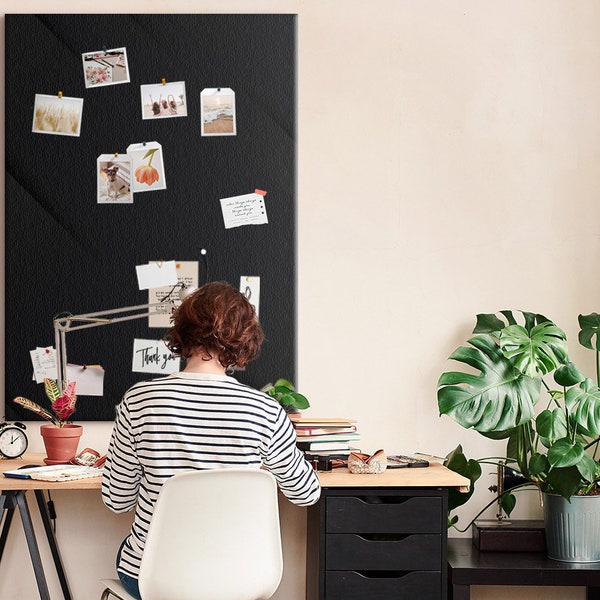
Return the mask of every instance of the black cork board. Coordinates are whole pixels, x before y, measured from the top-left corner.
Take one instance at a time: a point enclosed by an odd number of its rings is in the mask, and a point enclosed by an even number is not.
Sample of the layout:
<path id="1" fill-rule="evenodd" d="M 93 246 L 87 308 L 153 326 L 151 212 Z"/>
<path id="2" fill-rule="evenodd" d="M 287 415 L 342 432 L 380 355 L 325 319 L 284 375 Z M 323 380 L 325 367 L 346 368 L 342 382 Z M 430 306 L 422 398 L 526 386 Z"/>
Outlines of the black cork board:
<path id="1" fill-rule="evenodd" d="M 260 319 L 267 338 L 259 358 L 234 376 L 257 389 L 279 377 L 295 378 L 296 19 L 295 15 L 166 14 L 162 15 L 40 15 L 10 14 L 5 16 L 6 44 L 6 105 L 5 272 L 6 372 L 5 413 L 7 420 L 32 420 L 34 415 L 11 402 L 17 394 L 45 404 L 43 385 L 33 382 L 30 349 L 54 345 L 53 317 L 61 313 L 80 314 L 148 303 L 148 291 L 139 289 L 134 267 L 156 260 L 199 261 L 199 283 L 218 280 L 238 287 L 241 275 L 260 276 Z M 131 371 L 133 339 L 160 339 L 166 331 L 149 327 L 146 318 L 67 333 L 69 364 L 100 364 L 105 368 L 104 397 L 79 395 L 75 421 L 113 420 L 115 405 L 134 382 L 155 376 Z M 96 160 L 101 154 L 124 153 L 130 144 L 153 140 L 162 144 L 167 189 L 134 195 L 133 204 L 104 205 L 97 202 Z M 65 97 L 84 98 L 80 136 L 48 135 L 32 132 L 35 94 L 55 95 L 61 90 Z M 164 77 L 168 82 L 185 81 L 188 117 L 153 120 L 141 119 L 140 85 L 159 83 Z M 235 93 L 237 135 L 201 137 L 200 93 L 204 88 L 231 88 Z M 94 88 L 85 88 L 82 53 L 126 47 L 130 83 Z M 268 223 L 225 229 L 219 199 L 251 193 L 264 189 Z"/>

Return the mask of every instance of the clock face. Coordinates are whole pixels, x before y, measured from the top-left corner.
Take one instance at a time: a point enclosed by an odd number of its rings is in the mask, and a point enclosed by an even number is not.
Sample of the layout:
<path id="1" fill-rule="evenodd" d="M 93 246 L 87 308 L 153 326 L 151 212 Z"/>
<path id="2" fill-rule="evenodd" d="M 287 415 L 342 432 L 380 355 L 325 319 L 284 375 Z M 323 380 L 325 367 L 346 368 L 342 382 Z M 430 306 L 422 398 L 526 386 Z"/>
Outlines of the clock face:
<path id="1" fill-rule="evenodd" d="M 0 430 L 0 453 L 7 458 L 16 458 L 22 455 L 26 451 L 28 444 L 26 433 L 20 428 L 10 426 Z"/>

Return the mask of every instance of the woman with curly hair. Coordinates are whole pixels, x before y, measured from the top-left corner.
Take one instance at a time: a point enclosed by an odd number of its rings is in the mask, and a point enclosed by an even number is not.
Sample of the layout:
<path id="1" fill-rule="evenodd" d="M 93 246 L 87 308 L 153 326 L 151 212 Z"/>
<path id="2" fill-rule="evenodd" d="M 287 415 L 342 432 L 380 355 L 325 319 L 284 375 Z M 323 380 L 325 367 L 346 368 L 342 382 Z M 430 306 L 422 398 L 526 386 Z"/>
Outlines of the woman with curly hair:
<path id="1" fill-rule="evenodd" d="M 134 522 L 117 555 L 117 572 L 126 589 L 139 599 L 138 574 L 148 527 L 161 486 L 170 477 L 184 470 L 227 468 L 266 468 L 274 475 L 283 494 L 295 504 L 305 506 L 316 503 L 321 493 L 317 475 L 297 448 L 293 427 L 280 405 L 268 395 L 242 384 L 225 373 L 229 367 L 246 367 L 258 354 L 264 337 L 255 311 L 244 295 L 227 284 L 215 282 L 203 286 L 185 298 L 173 315 L 167 345 L 173 353 L 185 359 L 185 370 L 165 377 L 135 384 L 127 391 L 118 407 L 103 475 L 102 496 L 107 507 L 117 513 L 135 510 Z"/>

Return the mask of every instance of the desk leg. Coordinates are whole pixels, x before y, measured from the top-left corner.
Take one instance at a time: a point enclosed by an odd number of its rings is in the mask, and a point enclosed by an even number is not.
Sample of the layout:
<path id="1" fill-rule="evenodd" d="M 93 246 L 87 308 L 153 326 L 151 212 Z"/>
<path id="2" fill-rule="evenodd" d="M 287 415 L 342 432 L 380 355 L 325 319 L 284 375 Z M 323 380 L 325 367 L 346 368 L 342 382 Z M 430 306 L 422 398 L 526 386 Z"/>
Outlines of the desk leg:
<path id="1" fill-rule="evenodd" d="M 8 506 L 6 503 L 7 498 L 4 492 L 0 496 L 0 514 L 3 514 L 4 520 L 2 527 L 2 531 L 0 535 L 0 560 L 1 560 L 12 521 L 15 506 L 12 497 L 8 502 Z"/>
<path id="2" fill-rule="evenodd" d="M 600 600 L 600 587 L 588 587 L 587 590 L 586 596 L 587 600 Z"/>
<path id="3" fill-rule="evenodd" d="M 42 562 L 32 525 L 30 513 L 25 496 L 25 492 L 21 490 L 15 492 L 16 501 L 19 508 L 20 515 L 31 558 L 41 600 L 50 600 L 49 593 L 46 580 L 44 575 Z"/>
<path id="4" fill-rule="evenodd" d="M 43 492 L 42 490 L 35 490 L 36 498 L 39 510 L 46 534 L 63 594 L 64 600 L 71 600 L 71 595 L 65 573 L 63 567 L 61 558 L 52 526 L 49 515 Z"/>

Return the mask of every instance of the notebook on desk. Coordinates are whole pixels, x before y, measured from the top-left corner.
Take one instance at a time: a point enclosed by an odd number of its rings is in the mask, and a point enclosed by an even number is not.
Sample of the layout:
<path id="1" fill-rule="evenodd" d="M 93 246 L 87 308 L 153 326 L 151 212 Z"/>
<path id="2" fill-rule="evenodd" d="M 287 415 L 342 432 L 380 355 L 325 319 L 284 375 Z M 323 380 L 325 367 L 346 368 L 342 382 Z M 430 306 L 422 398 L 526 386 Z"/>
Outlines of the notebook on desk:
<path id="1" fill-rule="evenodd" d="M 64 464 L 62 465 L 40 466 L 5 471 L 4 476 L 9 478 L 32 479 L 47 481 L 69 481 L 87 478 L 97 477 L 102 475 L 102 468 Z"/>

